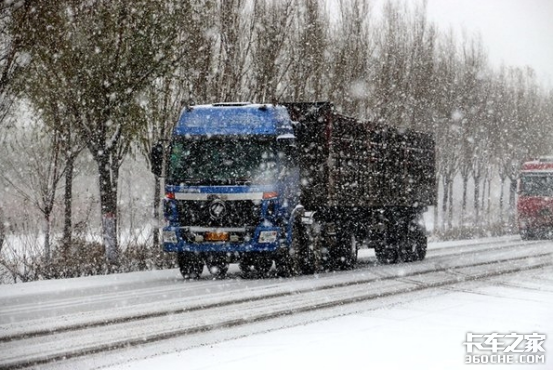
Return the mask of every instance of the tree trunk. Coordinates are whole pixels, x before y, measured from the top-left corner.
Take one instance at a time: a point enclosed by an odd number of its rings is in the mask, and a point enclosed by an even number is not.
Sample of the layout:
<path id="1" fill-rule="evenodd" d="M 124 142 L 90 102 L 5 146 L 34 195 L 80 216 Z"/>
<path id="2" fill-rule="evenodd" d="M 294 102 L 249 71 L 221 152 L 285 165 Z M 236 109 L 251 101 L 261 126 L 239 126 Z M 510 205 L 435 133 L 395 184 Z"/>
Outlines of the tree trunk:
<path id="1" fill-rule="evenodd" d="M 161 189 L 160 178 L 156 176 L 155 178 L 154 195 L 153 204 L 154 212 L 153 216 L 155 221 L 155 228 L 153 232 L 153 244 L 154 248 L 158 248 L 160 245 L 159 235 L 160 213 L 160 191 Z"/>
<path id="2" fill-rule="evenodd" d="M 489 177 L 488 181 L 487 192 L 487 205 L 486 209 L 487 217 L 487 224 L 490 226 L 492 222 L 491 217 L 491 180 Z"/>
<path id="3" fill-rule="evenodd" d="M 463 182 L 462 202 L 461 213 L 461 226 L 463 227 L 465 226 L 465 222 L 467 206 L 467 189 L 468 177 L 464 177 L 462 178 Z"/>
<path id="4" fill-rule="evenodd" d="M 445 232 L 446 230 L 447 207 L 448 202 L 449 182 L 448 178 L 445 176 L 443 176 L 443 190 L 442 211 L 442 218 L 443 216 L 442 223 L 442 231 Z"/>
<path id="5" fill-rule="evenodd" d="M 72 187 L 74 167 L 74 156 L 69 156 L 66 163 L 65 182 L 64 205 L 64 225 L 62 241 L 63 249 L 65 253 L 68 253 L 72 243 Z"/>
<path id="6" fill-rule="evenodd" d="M 448 228 L 451 230 L 453 226 L 453 181 L 450 181 L 449 188 L 449 196 L 448 215 L 448 220 L 447 225 L 448 223 Z"/>
<path id="7" fill-rule="evenodd" d="M 439 225 L 438 218 L 439 211 L 438 202 L 433 208 L 433 233 L 435 233 L 436 234 L 439 229 Z M 435 183 L 436 191 L 436 195 L 437 193 L 438 195 L 440 186 L 439 179 L 436 179 Z"/>
<path id="8" fill-rule="evenodd" d="M 45 212 L 44 215 L 44 223 L 45 221 L 44 230 L 44 259 L 47 265 L 48 264 L 49 264 L 51 259 L 50 234 L 50 212 Z"/>
<path id="9" fill-rule="evenodd" d="M 0 253 L 2 250 L 3 245 L 5 238 L 5 234 L 4 217 L 3 210 L 0 206 Z"/>
<path id="10" fill-rule="evenodd" d="M 501 180 L 500 192 L 499 201 L 499 220 L 501 225 L 503 226 L 504 205 L 504 193 L 505 181 L 505 177 L 502 177 Z"/>
<path id="11" fill-rule="evenodd" d="M 509 226 L 511 230 L 514 230 L 514 228 L 516 224 L 515 220 L 516 216 L 516 198 L 517 184 L 517 180 L 515 179 L 510 179 L 510 186 L 509 191 L 510 189 L 509 202 Z"/>
<path id="12" fill-rule="evenodd" d="M 112 166 L 108 161 L 107 156 L 103 156 L 102 160 L 98 162 L 99 166 L 100 196 L 100 202 L 102 218 L 102 230 L 103 242 L 105 249 L 105 256 L 108 263 L 113 266 L 119 264 L 119 254 L 117 236 L 117 178 L 118 174 L 117 169 Z"/>
<path id="13" fill-rule="evenodd" d="M 474 213 L 475 211 L 474 220 L 474 226 L 479 226 L 480 217 L 479 206 L 479 196 L 480 192 L 479 189 L 480 177 L 475 177 L 474 180 Z"/>
<path id="14" fill-rule="evenodd" d="M 485 208 L 486 196 L 485 196 L 487 193 L 487 184 L 488 180 L 486 175 L 485 178 L 483 181 L 483 190 L 481 190 L 481 214 L 483 217 L 483 221 L 485 218 Z"/>

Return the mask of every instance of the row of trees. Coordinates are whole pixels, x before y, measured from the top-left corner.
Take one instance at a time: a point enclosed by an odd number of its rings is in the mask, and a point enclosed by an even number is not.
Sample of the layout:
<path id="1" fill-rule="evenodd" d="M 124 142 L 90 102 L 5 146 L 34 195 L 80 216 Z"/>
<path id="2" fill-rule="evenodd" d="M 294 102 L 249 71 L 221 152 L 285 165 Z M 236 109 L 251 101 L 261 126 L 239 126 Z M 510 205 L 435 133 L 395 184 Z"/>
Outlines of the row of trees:
<path id="1" fill-rule="evenodd" d="M 344 114 L 405 127 L 434 131 L 437 143 L 437 183 L 442 195 L 435 219 L 443 221 L 437 229 L 444 232 L 453 228 L 454 188 L 456 178 L 462 182 L 461 213 L 469 215 L 470 184 L 473 189 L 472 224 L 481 225 L 491 207 L 490 184 L 498 179 L 509 184 L 508 204 L 513 208 L 517 168 L 523 159 L 552 152 L 552 94 L 540 86 L 531 68 L 490 67 L 485 48 L 478 37 L 455 37 L 453 33 L 443 33 L 425 17 L 425 3 L 412 8 L 400 2 L 387 2 L 376 17 L 368 0 L 339 1 L 326 10 L 318 0 L 185 0 L 58 0 L 22 0 L 4 3 L 0 8 L 2 36 L 0 94 L 5 113 L 13 100 L 21 104 L 40 128 L 37 138 L 28 138 L 28 146 L 43 142 L 38 158 L 26 157 L 0 163 L 6 194 L 15 193 L 38 208 L 46 225 L 50 225 L 58 193 L 63 189 L 64 226 L 61 246 L 70 247 L 73 233 L 73 188 L 76 160 L 86 152 L 96 165 L 103 240 L 109 262 L 118 264 L 117 230 L 119 175 L 122 162 L 140 153 L 147 159 L 150 147 L 157 141 L 168 137 L 182 105 L 223 101 L 249 101 L 262 102 L 331 100 Z M 5 118 L 0 129 L 0 139 L 9 144 L 22 125 L 9 126 Z M 40 175 L 36 192 L 21 184 L 24 176 Z M 45 227 L 44 252 L 47 259 L 50 255 L 50 229 Z M 496 201 L 502 215 L 506 195 L 502 192 Z M 154 200 L 159 192 L 159 179 L 155 179 Z M 12 116 L 20 117 L 21 110 L 12 110 Z"/>

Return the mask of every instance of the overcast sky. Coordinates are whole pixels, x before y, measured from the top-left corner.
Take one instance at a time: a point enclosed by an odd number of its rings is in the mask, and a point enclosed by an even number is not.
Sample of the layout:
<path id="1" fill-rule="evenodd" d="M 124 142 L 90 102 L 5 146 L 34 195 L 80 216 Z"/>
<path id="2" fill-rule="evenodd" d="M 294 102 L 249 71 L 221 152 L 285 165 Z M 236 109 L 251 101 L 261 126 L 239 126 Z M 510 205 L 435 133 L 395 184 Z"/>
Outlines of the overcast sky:
<path id="1" fill-rule="evenodd" d="M 459 33 L 463 29 L 470 34 L 477 32 L 481 34 L 484 46 L 489 51 L 489 60 L 493 66 L 499 66 L 503 63 L 512 66 L 530 66 L 536 71 L 538 79 L 546 87 L 551 88 L 553 84 L 553 0 L 428 0 L 428 7 L 427 12 L 430 20 L 436 23 L 441 29 L 446 30 L 451 27 Z M 416 3 L 421 0 L 409 0 Z"/>
<path id="2" fill-rule="evenodd" d="M 539 82 L 549 89 L 553 87 L 553 0 L 427 0 L 427 11 L 428 19 L 439 26 L 442 31 L 448 32 L 451 27 L 461 39 L 462 31 L 470 36 L 480 34 L 485 48 L 488 52 L 489 60 L 493 68 L 502 65 L 523 67 L 530 66 L 535 70 Z M 371 0 L 375 14 L 379 17 L 379 11 L 387 0 Z M 339 0 L 327 0 L 333 14 L 333 7 L 338 7 Z M 392 0 L 396 1 L 405 1 L 409 4 L 422 4 L 424 0 Z"/>

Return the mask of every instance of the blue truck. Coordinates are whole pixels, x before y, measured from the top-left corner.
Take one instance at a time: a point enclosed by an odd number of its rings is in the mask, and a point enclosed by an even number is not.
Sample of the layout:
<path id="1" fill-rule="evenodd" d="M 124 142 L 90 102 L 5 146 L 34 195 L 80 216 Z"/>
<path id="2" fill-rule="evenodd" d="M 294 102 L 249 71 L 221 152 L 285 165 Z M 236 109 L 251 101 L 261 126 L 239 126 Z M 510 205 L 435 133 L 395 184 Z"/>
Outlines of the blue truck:
<path id="1" fill-rule="evenodd" d="M 276 275 L 285 276 L 351 268 L 355 265 L 360 246 L 374 248 L 378 262 L 386 264 L 419 260 L 425 258 L 427 239 L 421 216 L 436 199 L 434 147 L 433 136 L 426 133 L 358 120 L 338 114 L 330 102 L 269 104 L 225 103 L 184 107 L 167 146 L 158 142 L 151 150 L 152 171 L 165 179 L 163 250 L 176 254 L 180 271 L 185 278 L 198 278 L 206 265 L 211 275 L 224 277 L 230 263 L 238 263 L 243 274 L 250 276 L 267 276 L 275 263 Z"/>

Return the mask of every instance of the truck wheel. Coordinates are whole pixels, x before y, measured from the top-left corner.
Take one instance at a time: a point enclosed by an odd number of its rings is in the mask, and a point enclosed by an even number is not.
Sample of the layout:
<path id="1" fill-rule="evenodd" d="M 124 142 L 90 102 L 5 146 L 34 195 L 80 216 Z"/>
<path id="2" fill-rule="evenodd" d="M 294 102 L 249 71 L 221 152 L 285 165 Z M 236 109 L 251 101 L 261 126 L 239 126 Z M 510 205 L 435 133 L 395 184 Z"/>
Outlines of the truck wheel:
<path id="1" fill-rule="evenodd" d="M 277 274 L 280 277 L 289 277 L 293 275 L 293 260 L 289 253 L 289 250 L 286 248 L 281 248 L 276 252 L 275 257 L 275 262 Z"/>
<path id="2" fill-rule="evenodd" d="M 324 271 L 332 271 L 334 268 L 334 257 L 330 252 L 337 246 L 337 237 L 335 233 L 329 233 L 326 225 L 325 228 L 321 233 L 320 238 L 321 245 L 320 268 Z"/>
<path id="3" fill-rule="evenodd" d="M 357 261 L 358 252 L 358 248 L 355 236 L 353 235 L 348 235 L 340 238 L 337 246 L 332 254 L 332 258 L 334 262 L 335 268 L 341 270 L 345 270 L 352 269 L 355 265 Z"/>
<path id="4" fill-rule="evenodd" d="M 415 261 L 422 260 L 426 257 L 427 243 L 427 238 L 424 232 L 418 226 L 413 226 L 413 229 L 409 230 L 405 239 L 403 237 L 402 244 L 400 250 L 400 260 L 404 262 L 410 262 Z"/>
<path id="5" fill-rule="evenodd" d="M 536 232 L 533 230 L 529 228 L 525 228 L 520 230 L 521 239 L 524 240 L 533 240 L 537 238 L 536 236 Z"/>
<path id="6" fill-rule="evenodd" d="M 250 256 L 246 256 L 238 263 L 242 273 L 247 277 L 254 275 L 261 277 L 266 277 L 271 269 L 273 261 L 269 256 L 263 253 L 258 254 L 260 255 Z"/>
<path id="7" fill-rule="evenodd" d="M 387 265 L 396 263 L 399 257 L 399 252 L 397 249 L 393 248 L 380 247 L 376 247 L 375 250 L 375 254 L 378 261 L 381 264 Z"/>
<path id="8" fill-rule="evenodd" d="M 254 266 L 255 270 L 258 272 L 259 276 L 263 277 L 267 276 L 272 266 L 273 262 L 271 258 L 265 254 L 259 254 L 256 259 L 255 257 Z"/>
<path id="9" fill-rule="evenodd" d="M 299 218 L 294 222 L 292 234 L 292 248 L 294 251 L 295 268 L 299 274 L 312 274 L 316 272 L 317 268 L 316 243 L 315 245 L 313 239 L 309 233 L 309 226 L 302 224 Z"/>
<path id="10" fill-rule="evenodd" d="M 177 261 L 180 271 L 182 275 L 185 279 L 198 279 L 202 273 L 204 265 L 203 261 L 196 254 L 189 252 L 178 252 L 177 255 Z"/>
<path id="11" fill-rule="evenodd" d="M 251 277 L 252 274 L 254 269 L 254 265 L 252 259 L 252 257 L 248 256 L 243 256 L 239 262 L 239 267 L 244 277 Z"/>
<path id="12" fill-rule="evenodd" d="M 207 258 L 206 264 L 211 275 L 217 278 L 224 278 L 228 270 L 229 266 L 224 256 L 211 256 Z"/>
<path id="13" fill-rule="evenodd" d="M 424 260 L 426 256 L 427 246 L 427 238 L 425 234 L 420 230 L 418 230 L 417 233 L 410 241 L 413 245 L 413 256 L 412 260 L 415 261 L 419 261 Z"/>

